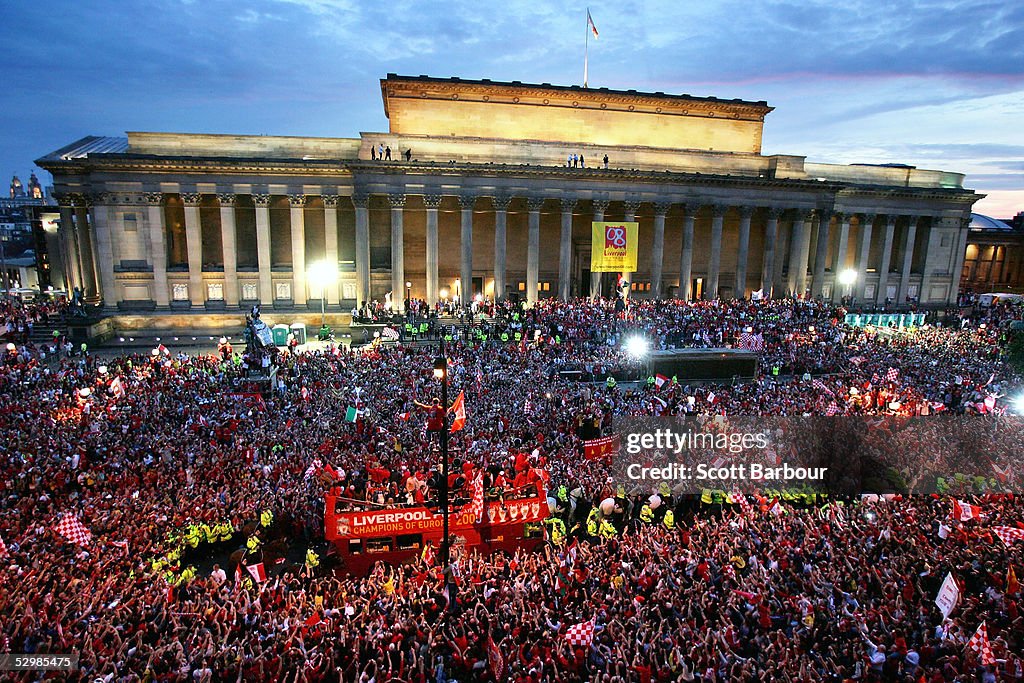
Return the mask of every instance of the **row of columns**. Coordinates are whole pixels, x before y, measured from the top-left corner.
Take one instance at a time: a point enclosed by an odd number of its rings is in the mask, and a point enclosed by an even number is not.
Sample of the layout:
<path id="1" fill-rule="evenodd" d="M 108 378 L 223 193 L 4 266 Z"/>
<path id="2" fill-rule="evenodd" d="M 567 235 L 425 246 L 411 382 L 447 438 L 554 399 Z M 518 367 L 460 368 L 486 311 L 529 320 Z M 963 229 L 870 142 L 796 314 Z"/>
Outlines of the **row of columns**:
<path id="1" fill-rule="evenodd" d="M 109 230 L 94 231 L 94 225 L 108 222 L 109 205 L 117 200 L 115 195 L 61 197 L 60 211 L 65 238 L 69 278 L 84 291 L 87 301 L 115 301 L 113 253 Z M 810 293 L 814 297 L 822 296 L 826 266 L 836 273 L 845 261 L 852 214 L 837 214 L 838 248 L 831 265 L 827 263 L 832 214 L 828 209 L 798 210 L 792 224 L 785 291 L 800 294 L 806 292 L 813 218 L 817 217 L 817 236 Z M 193 306 L 204 306 L 201 236 L 200 193 L 183 193 L 190 299 Z M 167 264 L 162 193 L 146 193 L 156 300 L 157 307 L 167 307 Z M 356 299 L 361 304 L 370 298 L 369 193 L 358 190 L 351 197 L 355 211 L 355 241 Z M 308 196 L 289 194 L 292 262 L 292 300 L 296 306 L 306 304 L 304 212 Z M 390 207 L 392 303 L 399 306 L 405 295 L 404 223 L 406 193 L 387 194 Z M 260 302 L 273 303 L 271 268 L 270 194 L 254 194 Z M 439 299 L 438 212 L 443 195 L 427 194 L 422 196 L 426 214 L 426 296 L 431 304 Z M 467 305 L 472 299 L 472 254 L 474 195 L 460 194 L 460 299 Z M 528 195 L 526 290 L 528 303 L 536 302 L 540 259 L 540 211 L 547 198 Z M 218 193 L 225 283 L 237 282 L 236 194 Z M 558 297 L 567 300 L 572 288 L 572 219 L 579 200 L 561 197 Z M 704 203 L 684 204 L 677 298 L 691 299 L 695 218 Z M 719 291 L 724 219 L 731 206 L 713 203 L 705 298 L 716 298 Z M 778 223 L 784 209 L 768 208 L 760 286 L 769 296 L 775 287 L 782 258 L 777 251 Z M 495 214 L 494 289 L 498 297 L 505 291 L 507 214 L 512 196 L 492 196 Z M 665 221 L 672 202 L 655 202 L 650 276 L 652 292 L 662 292 Z M 740 205 L 734 292 L 745 292 L 752 216 L 757 207 Z M 856 259 L 858 299 L 864 299 L 874 214 L 858 214 L 860 225 Z M 897 301 L 906 298 L 917 231 L 917 216 L 910 216 L 907 230 L 903 234 Z M 898 215 L 888 214 L 876 295 L 877 304 L 886 299 L 893 242 Z M 337 195 L 322 195 L 325 209 L 325 247 L 327 262 L 338 263 Z M 603 221 L 610 201 L 596 198 L 592 203 L 593 221 Z M 628 198 L 624 204 L 624 221 L 633 221 L 641 202 Z M 223 297 L 228 307 L 238 306 L 238 287 L 227 286 Z M 592 274 L 590 296 L 599 294 L 600 273 Z M 336 283 L 323 294 L 332 304 L 339 300 Z M 836 301 L 843 295 L 837 282 L 831 295 Z"/>

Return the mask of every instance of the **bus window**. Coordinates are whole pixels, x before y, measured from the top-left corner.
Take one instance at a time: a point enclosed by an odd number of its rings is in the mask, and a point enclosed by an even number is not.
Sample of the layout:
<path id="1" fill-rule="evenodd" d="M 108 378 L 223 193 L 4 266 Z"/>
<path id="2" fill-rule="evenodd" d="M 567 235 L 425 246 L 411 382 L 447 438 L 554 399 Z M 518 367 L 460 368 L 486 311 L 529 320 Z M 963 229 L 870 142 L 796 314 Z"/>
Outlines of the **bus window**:
<path id="1" fill-rule="evenodd" d="M 353 539 L 349 541 L 348 551 L 352 555 L 357 555 L 362 554 L 363 550 L 363 545 L 361 539 Z"/>
<path id="2" fill-rule="evenodd" d="M 544 536 L 543 524 L 540 522 L 529 522 L 524 524 L 524 533 L 523 535 L 524 539 L 534 539 L 543 538 Z"/>
<path id="3" fill-rule="evenodd" d="M 367 553 L 383 553 L 393 551 L 393 539 L 390 537 L 383 537 L 381 538 L 367 539 L 366 544 L 366 549 Z"/>
<path id="4" fill-rule="evenodd" d="M 403 550 L 418 549 L 422 547 L 422 534 L 407 534 L 405 535 L 400 535 L 396 537 L 396 548 L 399 550 Z"/>

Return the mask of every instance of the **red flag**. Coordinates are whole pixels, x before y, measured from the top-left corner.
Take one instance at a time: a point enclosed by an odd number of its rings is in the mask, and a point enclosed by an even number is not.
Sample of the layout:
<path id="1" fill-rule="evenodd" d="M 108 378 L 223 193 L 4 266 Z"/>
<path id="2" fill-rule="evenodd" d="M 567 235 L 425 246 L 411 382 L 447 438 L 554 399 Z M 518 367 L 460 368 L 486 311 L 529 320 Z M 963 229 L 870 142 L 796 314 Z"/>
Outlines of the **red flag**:
<path id="1" fill-rule="evenodd" d="M 981 663 L 984 666 L 995 663 L 995 659 L 992 653 L 987 633 L 986 623 L 982 622 L 975 633 L 967 643 L 967 648 L 979 654 Z"/>
<path id="2" fill-rule="evenodd" d="M 254 565 L 247 565 L 246 569 L 253 577 L 257 583 L 261 583 L 266 582 L 267 578 L 264 565 L 262 562 Z"/>
<path id="3" fill-rule="evenodd" d="M 598 32 L 590 14 L 589 9 L 587 11 L 587 20 L 588 26 L 596 40 L 598 37 Z"/>
<path id="4" fill-rule="evenodd" d="M 997 526 L 992 528 L 992 532 L 996 534 L 1007 547 L 1011 546 L 1014 542 L 1024 540 L 1024 529 L 1017 528 L 1006 526 Z"/>
<path id="5" fill-rule="evenodd" d="M 978 519 L 981 515 L 981 510 L 980 506 L 974 505 L 955 499 L 953 500 L 952 517 L 954 521 L 967 521 L 973 519 Z"/>
<path id="6" fill-rule="evenodd" d="M 488 634 L 487 649 L 487 653 L 488 663 L 495 680 L 499 681 L 503 679 L 505 666 L 503 655 L 491 636 Z"/>
<path id="7" fill-rule="evenodd" d="M 453 413 L 455 417 L 449 431 L 454 432 L 462 430 L 465 426 L 466 418 L 466 414 L 464 398 L 464 392 L 461 392 L 449 409 L 449 413 Z"/>
<path id="8" fill-rule="evenodd" d="M 656 388 L 660 390 L 668 381 L 669 383 L 669 378 L 666 376 L 659 373 L 655 375 L 655 384 Z"/>
<path id="9" fill-rule="evenodd" d="M 84 546 L 91 542 L 91 532 L 76 518 L 69 514 L 65 514 L 60 521 L 55 527 L 55 531 L 59 534 L 64 536 L 73 543 Z"/>
<path id="10" fill-rule="evenodd" d="M 620 435 L 612 435 L 584 442 L 584 457 L 589 460 L 612 456 L 618 452 L 620 445 Z"/>
<path id="11" fill-rule="evenodd" d="M 1012 563 L 1008 567 L 1006 581 L 1006 593 L 1011 595 L 1020 591 L 1020 585 L 1017 578 Z"/>
<path id="12" fill-rule="evenodd" d="M 570 646 L 584 646 L 589 647 L 593 640 L 595 624 L 595 619 L 589 621 L 580 623 L 569 627 L 565 635 L 565 637 Z"/>

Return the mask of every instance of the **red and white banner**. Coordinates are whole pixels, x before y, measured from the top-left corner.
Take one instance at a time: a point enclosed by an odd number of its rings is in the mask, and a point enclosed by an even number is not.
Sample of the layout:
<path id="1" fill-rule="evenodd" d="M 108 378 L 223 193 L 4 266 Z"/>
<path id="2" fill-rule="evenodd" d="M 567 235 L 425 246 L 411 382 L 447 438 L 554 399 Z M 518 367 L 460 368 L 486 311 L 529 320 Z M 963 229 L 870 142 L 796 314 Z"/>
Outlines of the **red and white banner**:
<path id="1" fill-rule="evenodd" d="M 85 546 L 91 542 L 92 535 L 90 530 L 83 525 L 77 518 L 70 514 L 65 514 L 56 526 L 54 530 L 59 534 L 67 538 L 69 541 L 78 545 Z"/>
<path id="2" fill-rule="evenodd" d="M 981 510 L 980 506 L 974 505 L 955 499 L 953 499 L 952 515 L 953 521 L 968 521 L 972 519 L 979 519 L 981 516 Z"/>
<path id="3" fill-rule="evenodd" d="M 264 565 L 262 562 L 254 565 L 246 565 L 246 569 L 252 576 L 257 583 L 261 583 L 266 582 L 267 578 Z"/>
<path id="4" fill-rule="evenodd" d="M 992 653 L 987 633 L 986 623 L 983 621 L 979 626 L 976 632 L 967 643 L 967 648 L 980 655 L 980 661 L 983 666 L 995 663 L 995 659 Z"/>
<path id="5" fill-rule="evenodd" d="M 464 392 L 461 392 L 449 409 L 449 413 L 453 413 L 455 417 L 452 423 L 450 430 L 452 432 L 460 431 L 465 427 L 466 419 L 465 401 Z"/>
<path id="6" fill-rule="evenodd" d="M 572 646 L 581 646 L 588 647 L 592 644 L 595 626 L 595 620 L 592 620 L 571 626 L 567 630 L 565 636 L 567 642 Z"/>
<path id="7" fill-rule="evenodd" d="M 611 456 L 618 453 L 620 446 L 620 435 L 613 435 L 584 442 L 584 457 L 588 460 L 593 460 Z"/>
<path id="8" fill-rule="evenodd" d="M 951 573 L 947 573 L 947 575 L 943 582 L 935 599 L 935 603 L 946 619 L 953 612 L 960 600 L 960 590 L 956 582 Z"/>

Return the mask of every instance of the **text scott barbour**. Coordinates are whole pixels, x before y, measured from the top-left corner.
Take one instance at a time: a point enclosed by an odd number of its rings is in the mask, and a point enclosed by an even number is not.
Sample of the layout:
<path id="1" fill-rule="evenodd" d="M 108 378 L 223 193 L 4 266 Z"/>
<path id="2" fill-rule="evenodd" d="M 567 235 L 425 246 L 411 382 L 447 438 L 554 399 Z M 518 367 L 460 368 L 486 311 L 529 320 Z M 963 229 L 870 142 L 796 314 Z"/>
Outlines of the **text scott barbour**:
<path id="1" fill-rule="evenodd" d="M 626 475 L 632 480 L 727 481 L 735 482 L 750 481 L 788 481 L 825 480 L 828 467 L 793 467 L 787 464 L 772 466 L 759 463 L 740 463 L 719 467 L 702 463 L 693 467 L 676 463 L 658 467 L 644 466 L 638 463 L 632 463 L 626 467 Z"/>

